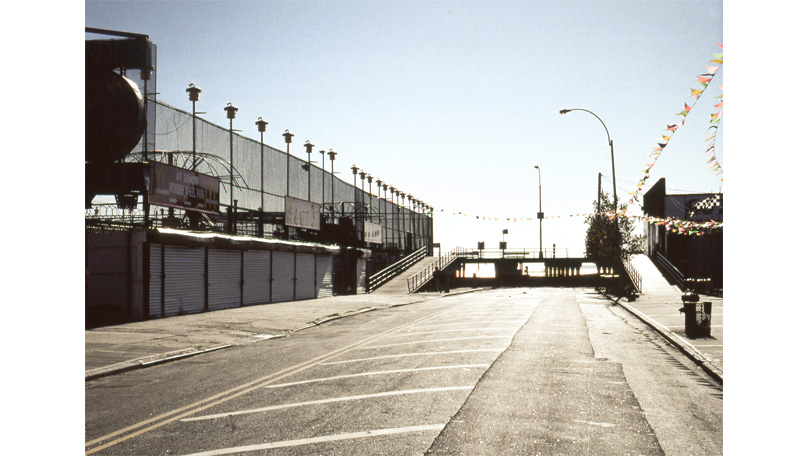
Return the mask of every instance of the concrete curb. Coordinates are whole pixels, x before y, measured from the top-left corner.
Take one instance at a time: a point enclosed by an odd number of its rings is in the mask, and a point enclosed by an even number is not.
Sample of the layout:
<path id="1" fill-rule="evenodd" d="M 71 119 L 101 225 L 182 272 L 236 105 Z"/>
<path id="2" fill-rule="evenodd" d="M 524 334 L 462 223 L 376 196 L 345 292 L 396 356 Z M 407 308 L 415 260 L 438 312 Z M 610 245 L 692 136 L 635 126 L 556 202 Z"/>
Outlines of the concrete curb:
<path id="1" fill-rule="evenodd" d="M 207 348 L 188 348 L 131 360 L 112 365 L 85 371 L 85 382 L 130 371 L 210 352 L 234 346 L 229 344 Z M 289 331 L 285 336 L 332 321 L 357 315 L 371 311 L 419 303 L 432 299 L 469 293 L 486 290 L 491 288 L 477 288 L 446 293 L 436 296 L 426 296 L 421 300 L 411 302 L 378 307 L 364 307 L 344 312 L 340 314 L 332 314 L 321 317 L 299 328 Z M 277 337 L 270 337 L 262 340 L 270 340 Z"/>
<path id="2" fill-rule="evenodd" d="M 687 341 L 672 332 L 666 327 L 662 325 L 628 304 L 618 300 L 614 302 L 618 304 L 651 327 L 675 346 L 689 358 L 693 361 L 712 378 L 723 386 L 723 371 L 717 367 Z"/>
<path id="3" fill-rule="evenodd" d="M 174 351 L 131 360 L 112 365 L 90 370 L 85 372 L 85 381 L 89 381 L 133 370 L 147 367 L 210 352 L 231 347 L 233 345 L 222 345 L 203 349 L 191 348 L 178 350 Z"/>

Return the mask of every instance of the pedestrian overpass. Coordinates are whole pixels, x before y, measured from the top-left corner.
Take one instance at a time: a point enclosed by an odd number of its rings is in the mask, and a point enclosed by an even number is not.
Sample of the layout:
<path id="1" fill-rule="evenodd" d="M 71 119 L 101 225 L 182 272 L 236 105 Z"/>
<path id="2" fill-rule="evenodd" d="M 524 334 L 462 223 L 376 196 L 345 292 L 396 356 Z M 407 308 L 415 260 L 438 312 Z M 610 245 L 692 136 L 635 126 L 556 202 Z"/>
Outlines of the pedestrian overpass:
<path id="1" fill-rule="evenodd" d="M 641 292 L 641 279 L 629 262 L 609 263 L 596 262 L 585 256 L 567 256 L 567 249 L 555 249 L 551 252 L 534 249 L 473 249 L 458 248 L 438 257 L 427 257 L 425 250 L 415 258 L 402 260 L 407 267 L 398 267 L 395 276 L 387 272 L 389 284 L 371 287 L 370 292 L 381 287 L 380 291 L 387 289 L 405 290 L 409 293 L 438 290 L 433 278 L 437 271 L 450 278 L 450 287 L 506 287 L 529 286 L 605 287 L 622 292 L 628 288 L 630 293 Z M 493 269 L 493 274 L 477 275 L 480 265 L 486 265 L 489 272 Z"/>

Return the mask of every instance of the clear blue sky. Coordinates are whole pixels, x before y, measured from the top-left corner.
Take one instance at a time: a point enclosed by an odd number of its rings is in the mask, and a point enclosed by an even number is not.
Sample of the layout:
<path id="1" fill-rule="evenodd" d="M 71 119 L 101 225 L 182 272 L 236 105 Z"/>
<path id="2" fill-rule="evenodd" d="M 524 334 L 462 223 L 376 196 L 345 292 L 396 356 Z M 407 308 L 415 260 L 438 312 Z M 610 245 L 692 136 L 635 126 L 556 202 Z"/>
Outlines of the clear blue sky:
<path id="1" fill-rule="evenodd" d="M 304 157 L 304 141 L 339 152 L 334 168 L 347 180 L 352 163 L 435 207 L 435 240 L 445 246 L 475 246 L 478 240 L 496 248 L 503 228 L 509 228 L 509 247 L 538 247 L 538 223 L 520 219 L 535 218 L 538 207 L 538 174 L 533 165 L 541 166 L 542 208 L 548 218 L 543 222 L 544 246 L 582 248 L 585 225 L 577 214 L 590 213 L 596 194 L 598 173 L 604 173 L 603 187 L 611 193 L 611 164 L 606 131 L 596 118 L 582 111 L 560 116 L 561 108 L 585 108 L 602 118 L 614 142 L 618 195 L 623 201 L 636 189 L 650 154 L 668 125 L 676 123 L 692 88 L 724 38 L 721 1 L 296 1 L 205 2 L 163 1 L 86 1 L 85 26 L 148 34 L 158 48 L 157 81 L 160 101 L 190 111 L 185 89 L 191 81 L 203 90 L 198 107 L 209 121 L 226 125 L 223 108 L 228 101 L 240 108 L 234 127 L 257 139 L 254 123 L 259 115 L 269 122 L 266 142 L 282 149 L 285 129 L 295 134 L 292 153 Z M 719 177 L 705 165 L 706 138 L 723 73 L 722 69 L 657 161 L 646 189 L 663 176 L 670 188 L 692 193 L 721 191 Z M 719 133 L 717 156 L 723 167 L 723 133 Z"/>

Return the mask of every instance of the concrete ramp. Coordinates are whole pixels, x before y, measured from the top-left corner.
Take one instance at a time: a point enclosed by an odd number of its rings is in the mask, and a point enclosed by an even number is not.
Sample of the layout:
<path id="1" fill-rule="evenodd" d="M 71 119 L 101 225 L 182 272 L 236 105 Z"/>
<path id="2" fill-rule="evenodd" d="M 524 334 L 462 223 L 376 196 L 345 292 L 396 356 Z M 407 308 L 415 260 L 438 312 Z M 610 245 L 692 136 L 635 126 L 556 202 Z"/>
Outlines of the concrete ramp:
<path id="1" fill-rule="evenodd" d="M 677 286 L 670 284 L 664 276 L 654 264 L 645 254 L 632 256 L 631 263 L 642 278 L 642 294 L 672 294 L 680 296 L 682 293 Z"/>
<path id="2" fill-rule="evenodd" d="M 436 257 L 425 257 L 397 276 L 389 281 L 373 292 L 373 294 L 409 294 L 407 278 L 416 273 L 422 270 L 437 259 Z"/>

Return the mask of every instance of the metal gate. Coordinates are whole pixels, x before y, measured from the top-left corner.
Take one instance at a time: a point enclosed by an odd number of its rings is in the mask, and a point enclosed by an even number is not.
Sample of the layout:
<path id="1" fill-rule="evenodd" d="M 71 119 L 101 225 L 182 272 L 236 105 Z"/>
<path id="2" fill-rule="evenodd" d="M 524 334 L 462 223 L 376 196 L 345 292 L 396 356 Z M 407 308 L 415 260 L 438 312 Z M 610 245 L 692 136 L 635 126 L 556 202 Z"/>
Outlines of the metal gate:
<path id="1" fill-rule="evenodd" d="M 229 250 L 208 248 L 208 310 L 216 310 L 237 307 L 241 306 L 242 299 L 241 292 L 242 268 L 242 252 L 238 250 Z"/>
<path id="2" fill-rule="evenodd" d="M 244 306 L 248 305 L 263 304 L 271 302 L 270 289 L 271 271 L 270 267 L 271 261 L 271 251 L 249 250 L 244 252 L 243 262 L 244 278 Z"/>
<path id="3" fill-rule="evenodd" d="M 274 251 L 272 258 L 272 298 L 271 302 L 281 302 L 295 300 L 295 287 L 294 283 L 295 271 L 295 253 Z"/>

